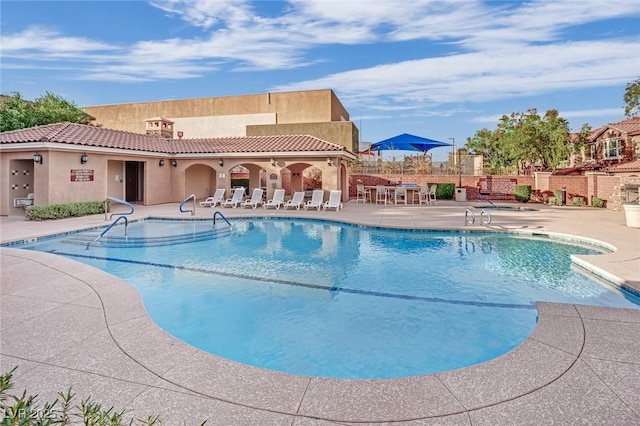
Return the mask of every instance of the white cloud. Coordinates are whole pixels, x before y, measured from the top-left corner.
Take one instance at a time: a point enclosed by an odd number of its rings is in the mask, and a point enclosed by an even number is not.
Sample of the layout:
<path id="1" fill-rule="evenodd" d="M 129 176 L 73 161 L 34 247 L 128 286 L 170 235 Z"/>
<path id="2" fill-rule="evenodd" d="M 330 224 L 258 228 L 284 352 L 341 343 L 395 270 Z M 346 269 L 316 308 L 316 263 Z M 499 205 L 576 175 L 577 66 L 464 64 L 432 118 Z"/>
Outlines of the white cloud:
<path id="1" fill-rule="evenodd" d="M 438 56 L 360 68 L 313 79 L 274 86 L 273 90 L 295 90 L 328 87 L 334 88 L 346 102 L 368 104 L 374 109 L 428 108 L 447 103 L 504 99 L 577 88 L 602 87 L 624 83 L 637 76 L 640 71 L 629 64 L 637 63 L 638 40 L 608 39 L 593 42 L 579 41 L 557 42 L 566 28 L 612 17 L 626 17 L 640 14 L 640 2 L 622 0 L 501 2 L 416 0 L 411 2 L 386 0 L 351 1 L 347 2 L 298 0 L 271 3 L 270 7 L 280 9 L 261 15 L 260 4 L 243 0 L 168 0 L 151 2 L 154 7 L 203 31 L 199 37 L 141 40 L 125 47 L 86 38 L 65 36 L 56 30 L 35 27 L 16 34 L 2 34 L 2 66 L 41 69 L 43 61 L 57 62 L 60 69 L 67 69 L 71 59 L 77 72 L 72 76 L 101 81 L 145 81 L 195 78 L 221 71 L 289 70 L 333 60 L 330 47 L 336 45 L 367 45 L 378 42 L 390 50 L 403 41 L 418 40 L 425 43 L 425 48 L 438 47 Z M 357 64 L 355 60 L 341 66 Z M 413 54 L 419 58 L 420 48 Z"/>
<path id="2" fill-rule="evenodd" d="M 410 61 L 333 74 L 323 78 L 276 86 L 272 90 L 302 90 L 317 87 L 331 87 L 338 92 L 341 98 L 366 104 L 376 108 L 379 103 L 387 108 L 391 105 L 436 104 L 472 101 L 476 102 L 506 99 L 520 96 L 535 95 L 565 90 L 623 85 L 637 76 L 639 69 L 629 65 L 637 62 L 637 53 L 640 49 L 640 43 L 633 40 L 620 39 L 605 41 L 562 43 L 469 53 Z"/>
<path id="3" fill-rule="evenodd" d="M 71 37 L 62 35 L 57 31 L 41 27 L 34 26 L 26 29 L 21 32 L 13 34 L 3 33 L 0 40 L 2 46 L 1 53 L 3 57 L 21 56 L 30 53 L 37 52 L 38 56 L 42 56 L 46 59 L 55 57 L 68 56 L 80 57 L 84 55 L 88 52 L 103 51 L 114 51 L 118 48 L 109 43 L 100 42 L 81 37 Z"/>

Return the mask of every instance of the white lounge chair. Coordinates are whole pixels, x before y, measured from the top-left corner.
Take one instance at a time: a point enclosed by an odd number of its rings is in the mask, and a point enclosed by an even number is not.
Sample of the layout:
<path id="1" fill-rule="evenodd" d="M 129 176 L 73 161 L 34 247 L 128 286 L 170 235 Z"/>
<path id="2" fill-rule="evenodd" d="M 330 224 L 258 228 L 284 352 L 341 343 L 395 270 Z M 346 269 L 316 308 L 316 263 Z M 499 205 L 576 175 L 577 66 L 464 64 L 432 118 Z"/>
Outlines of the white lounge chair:
<path id="1" fill-rule="evenodd" d="M 234 189 L 232 196 L 232 198 L 226 200 L 220 204 L 223 207 L 231 207 L 236 208 L 242 201 L 244 196 L 245 188 L 242 187 Z"/>
<path id="2" fill-rule="evenodd" d="M 320 189 L 316 190 L 314 190 L 312 194 L 312 199 L 304 204 L 304 209 L 307 210 L 310 208 L 315 208 L 319 211 L 323 206 L 323 204 L 324 190 Z"/>
<path id="3" fill-rule="evenodd" d="M 305 192 L 301 191 L 297 192 L 294 192 L 294 194 L 292 198 L 283 204 L 284 208 L 284 209 L 288 209 L 289 207 L 294 208 L 298 210 L 304 205 L 304 200 Z"/>
<path id="4" fill-rule="evenodd" d="M 243 201 L 240 205 L 243 208 L 247 207 L 251 207 L 254 209 L 263 204 L 262 198 L 264 190 L 261 188 L 254 188 L 251 198 L 248 200 Z"/>
<path id="5" fill-rule="evenodd" d="M 273 199 L 267 201 L 263 206 L 266 209 L 270 207 L 275 207 L 273 208 L 278 209 L 284 204 L 284 200 L 285 190 L 283 189 L 276 189 L 273 195 Z"/>
<path id="6" fill-rule="evenodd" d="M 208 197 L 204 200 L 199 202 L 200 206 L 203 207 L 214 207 L 218 204 L 222 203 L 225 199 L 224 200 L 225 189 L 223 188 L 217 188 L 213 196 L 209 197 Z"/>
<path id="7" fill-rule="evenodd" d="M 341 190 L 331 190 L 330 192 L 328 201 L 325 202 L 323 206 L 323 210 L 325 211 L 329 208 L 335 208 L 337 213 L 342 207 L 343 209 L 343 204 L 341 200 Z"/>

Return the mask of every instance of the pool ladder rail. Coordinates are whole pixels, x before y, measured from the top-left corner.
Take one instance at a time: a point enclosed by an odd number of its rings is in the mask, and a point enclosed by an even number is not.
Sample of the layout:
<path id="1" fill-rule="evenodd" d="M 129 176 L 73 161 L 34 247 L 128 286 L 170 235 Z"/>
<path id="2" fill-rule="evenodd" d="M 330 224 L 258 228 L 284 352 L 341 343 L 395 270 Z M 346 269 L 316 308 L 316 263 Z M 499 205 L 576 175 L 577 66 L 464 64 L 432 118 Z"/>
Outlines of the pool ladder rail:
<path id="1" fill-rule="evenodd" d="M 481 212 L 480 217 L 480 221 L 481 225 L 489 225 L 491 222 L 491 217 L 490 213 L 483 209 Z M 473 225 L 475 222 L 475 216 L 474 212 L 469 209 L 466 209 L 465 214 L 465 225 Z"/>
<path id="2" fill-rule="evenodd" d="M 192 216 L 195 215 L 196 202 L 196 198 L 195 194 L 191 194 L 182 201 L 179 205 L 179 210 L 181 213 L 185 213 L 190 212 Z M 193 205 L 191 209 L 183 209 L 183 206 L 190 200 L 192 200 Z"/>
<path id="3" fill-rule="evenodd" d="M 120 215 L 97 237 L 93 240 L 88 242 L 86 248 L 86 250 L 88 250 L 91 244 L 99 240 L 121 220 L 124 220 L 125 224 L 125 237 L 127 237 L 128 219 L 126 215 Z"/>
<path id="4" fill-rule="evenodd" d="M 105 220 L 112 220 L 113 216 L 118 215 L 120 216 L 125 215 L 129 215 L 133 214 L 135 209 L 133 205 L 126 201 L 113 197 L 109 197 L 103 201 L 105 216 Z M 108 216 L 108 212 L 110 209 L 110 203 L 115 203 L 124 205 L 130 208 L 130 212 L 125 212 L 113 213 Z"/>
<path id="5" fill-rule="evenodd" d="M 221 211 L 217 210 L 218 211 L 215 211 L 212 217 L 213 224 L 213 228 L 215 228 L 216 223 L 216 219 L 217 215 L 219 217 L 227 223 L 230 229 L 234 229 L 232 225 L 227 218 L 223 215 Z"/>

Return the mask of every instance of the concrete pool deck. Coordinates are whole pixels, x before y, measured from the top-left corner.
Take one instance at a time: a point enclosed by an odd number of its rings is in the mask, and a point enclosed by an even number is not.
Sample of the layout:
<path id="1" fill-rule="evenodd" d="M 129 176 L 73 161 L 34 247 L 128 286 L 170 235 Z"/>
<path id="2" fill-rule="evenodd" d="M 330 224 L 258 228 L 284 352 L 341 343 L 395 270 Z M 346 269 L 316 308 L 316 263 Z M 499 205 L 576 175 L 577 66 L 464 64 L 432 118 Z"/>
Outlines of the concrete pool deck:
<path id="1" fill-rule="evenodd" d="M 234 425 L 293 425 L 298 426 L 348 424 L 462 425 L 563 424 L 640 424 L 640 310 L 546 303 L 538 303 L 539 323 L 528 339 L 514 350 L 494 360 L 471 367 L 431 375 L 387 380 L 339 380 L 289 375 L 243 365 L 202 352 L 166 334 L 147 316 L 137 291 L 123 281 L 94 268 L 51 254 L 0 247 L 0 371 L 4 373 L 15 367 L 15 393 L 38 394 L 41 401 L 53 400 L 59 392 L 72 387 L 79 400 L 89 396 L 106 407 L 127 408 L 136 419 L 157 413 L 167 425 L 181 424 Z M 491 210 L 491 226 L 464 226 L 465 209 L 470 208 L 479 216 L 480 210 L 462 203 L 438 201 L 437 206 L 379 206 L 350 202 L 339 212 L 249 209 L 220 209 L 227 217 L 248 216 L 271 217 L 312 217 L 379 226 L 442 229 L 487 229 L 572 236 L 598 241 L 616 248 L 612 253 L 575 259 L 596 273 L 640 291 L 640 229 L 625 227 L 623 213 L 600 209 L 530 205 L 536 211 Z M 4 243 L 105 225 L 104 214 L 90 217 L 31 223 L 15 216 L 0 218 L 0 241 Z M 195 216 L 178 212 L 177 204 L 137 207 L 133 218 L 159 217 L 210 218 L 216 209 L 197 207 Z"/>

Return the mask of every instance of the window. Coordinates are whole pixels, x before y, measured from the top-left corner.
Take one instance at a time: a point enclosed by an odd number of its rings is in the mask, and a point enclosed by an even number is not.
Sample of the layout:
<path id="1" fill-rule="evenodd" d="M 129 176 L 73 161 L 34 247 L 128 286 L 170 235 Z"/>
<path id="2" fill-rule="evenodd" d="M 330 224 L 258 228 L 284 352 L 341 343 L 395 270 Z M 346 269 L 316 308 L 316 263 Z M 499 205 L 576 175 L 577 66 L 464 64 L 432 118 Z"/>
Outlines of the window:
<path id="1" fill-rule="evenodd" d="M 596 146 L 594 142 L 593 144 L 591 144 L 587 145 L 588 152 L 586 156 L 587 157 L 586 160 L 588 161 L 592 161 L 596 160 Z"/>
<path id="2" fill-rule="evenodd" d="M 603 159 L 616 159 L 622 156 L 623 147 L 623 143 L 622 139 L 604 139 L 603 142 Z"/>

